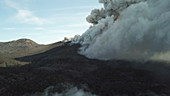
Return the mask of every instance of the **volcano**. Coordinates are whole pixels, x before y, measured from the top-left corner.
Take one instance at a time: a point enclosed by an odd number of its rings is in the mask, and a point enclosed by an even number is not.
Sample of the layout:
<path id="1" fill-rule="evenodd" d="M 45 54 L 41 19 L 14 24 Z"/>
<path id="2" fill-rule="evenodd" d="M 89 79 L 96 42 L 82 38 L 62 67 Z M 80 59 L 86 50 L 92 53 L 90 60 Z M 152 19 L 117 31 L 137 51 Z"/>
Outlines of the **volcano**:
<path id="1" fill-rule="evenodd" d="M 169 59 L 170 43 L 170 18 L 170 1 L 168 0 L 115 0 L 99 0 L 100 3 L 104 4 L 104 8 L 92 10 L 91 14 L 86 18 L 88 22 L 93 24 L 85 33 L 80 36 L 78 35 L 71 39 L 65 38 L 65 40 L 48 45 L 41 45 L 29 39 L 22 39 L 5 43 L 3 42 L 0 43 L 0 54 L 3 58 L 1 63 L 7 65 L 10 63 L 10 66 L 4 66 L 0 67 L 0 96 L 170 96 L 170 64 Z M 10 62 L 6 62 L 9 60 L 13 60 Z M 14 62 L 19 64 L 15 65 Z"/>

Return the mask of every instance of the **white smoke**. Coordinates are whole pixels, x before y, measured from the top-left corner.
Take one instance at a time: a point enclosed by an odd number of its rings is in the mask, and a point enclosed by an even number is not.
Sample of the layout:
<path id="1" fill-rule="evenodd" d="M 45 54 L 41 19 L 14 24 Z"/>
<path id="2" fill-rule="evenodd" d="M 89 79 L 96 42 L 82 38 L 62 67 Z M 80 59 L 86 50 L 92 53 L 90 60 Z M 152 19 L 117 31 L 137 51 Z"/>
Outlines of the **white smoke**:
<path id="1" fill-rule="evenodd" d="M 80 50 L 80 53 L 90 58 L 101 59 L 101 60 L 118 59 L 163 59 L 170 60 L 170 4 L 170 0 L 99 0 L 99 2 L 104 4 L 104 9 L 96 9 L 92 11 L 90 15 L 86 18 L 88 22 L 95 24 L 89 28 L 81 37 L 75 37 L 79 39 L 73 41 L 73 43 L 80 43 L 82 46 Z"/>
<path id="2" fill-rule="evenodd" d="M 86 92 L 82 89 L 78 89 L 77 87 L 74 87 L 61 93 L 56 93 L 58 92 L 54 93 L 53 92 L 53 87 L 49 87 L 45 89 L 44 92 L 41 92 L 33 94 L 27 94 L 22 96 L 100 96 L 98 95 L 94 95 L 88 92 Z M 136 96 L 168 96 L 165 94 L 157 94 L 154 92 L 149 91 L 147 92 L 138 93 Z M 123 94 L 114 94 L 114 96 L 127 96 L 129 95 Z"/>
<path id="3" fill-rule="evenodd" d="M 56 93 L 58 92 L 54 93 L 52 92 L 53 88 L 54 87 L 48 87 L 48 88 L 44 90 L 45 91 L 41 93 L 29 94 L 23 96 L 97 96 L 95 95 L 90 94 L 92 93 L 86 92 L 82 89 L 78 89 L 77 87 L 74 87 L 68 90 L 65 90 L 65 91 L 61 93 Z"/>

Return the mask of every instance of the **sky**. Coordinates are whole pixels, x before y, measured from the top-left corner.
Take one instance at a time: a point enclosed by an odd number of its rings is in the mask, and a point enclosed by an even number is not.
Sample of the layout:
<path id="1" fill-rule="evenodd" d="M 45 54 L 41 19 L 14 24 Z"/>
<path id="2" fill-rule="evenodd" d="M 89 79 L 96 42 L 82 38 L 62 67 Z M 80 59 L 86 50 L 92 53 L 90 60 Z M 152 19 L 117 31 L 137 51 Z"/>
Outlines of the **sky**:
<path id="1" fill-rule="evenodd" d="M 0 42 L 5 42 L 15 40 L 22 38 L 27 38 L 35 41 L 38 43 L 43 44 L 47 44 L 52 43 L 63 40 L 65 36 L 66 37 L 71 37 L 78 34 L 80 35 L 86 31 L 89 28 L 90 24 L 86 22 L 86 16 L 90 13 L 92 9 L 97 8 L 101 8 L 102 4 L 98 3 L 98 0 L 0 0 L 0 13 L 1 11 L 0 18 Z"/>

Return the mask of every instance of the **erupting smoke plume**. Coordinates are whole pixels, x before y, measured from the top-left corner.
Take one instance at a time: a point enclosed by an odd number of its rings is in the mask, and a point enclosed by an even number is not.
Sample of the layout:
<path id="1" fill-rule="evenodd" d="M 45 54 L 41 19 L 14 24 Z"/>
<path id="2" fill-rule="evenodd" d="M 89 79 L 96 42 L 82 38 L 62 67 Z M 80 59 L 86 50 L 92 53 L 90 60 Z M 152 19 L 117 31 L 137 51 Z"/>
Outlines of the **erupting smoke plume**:
<path id="1" fill-rule="evenodd" d="M 104 3 L 104 8 L 100 9 L 96 9 L 92 10 L 91 14 L 86 18 L 88 22 L 94 24 L 81 36 L 76 36 L 75 40 L 73 40 L 73 43 L 80 43 L 82 46 L 80 50 L 80 53 L 90 58 L 105 60 L 116 59 L 144 59 L 148 60 L 152 59 L 161 60 L 170 60 L 170 23 L 170 0 L 99 0 L 99 3 Z"/>

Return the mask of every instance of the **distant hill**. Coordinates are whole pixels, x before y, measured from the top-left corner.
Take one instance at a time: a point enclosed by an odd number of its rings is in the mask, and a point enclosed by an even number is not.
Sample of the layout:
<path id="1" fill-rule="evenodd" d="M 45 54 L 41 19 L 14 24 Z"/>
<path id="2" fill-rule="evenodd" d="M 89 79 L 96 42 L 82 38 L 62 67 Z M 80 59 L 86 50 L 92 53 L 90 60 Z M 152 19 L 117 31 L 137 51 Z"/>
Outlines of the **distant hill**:
<path id="1" fill-rule="evenodd" d="M 25 63 L 27 62 L 20 62 L 12 59 L 14 58 L 21 57 L 25 56 L 32 55 L 44 52 L 55 47 L 60 46 L 64 43 L 63 42 L 59 42 L 47 45 L 39 44 L 29 39 L 18 39 L 20 40 L 16 40 L 7 42 L 0 42 L 0 67 L 14 66 L 19 65 L 27 64 L 30 62 Z"/>
<path id="2" fill-rule="evenodd" d="M 21 57 L 29 55 L 31 55 L 43 52 L 48 50 L 61 44 L 61 41 L 60 43 L 56 43 L 47 45 L 38 44 L 35 42 L 29 39 L 18 39 L 20 40 L 16 40 L 8 42 L 0 42 L 0 56 L 13 58 L 17 57 Z"/>

